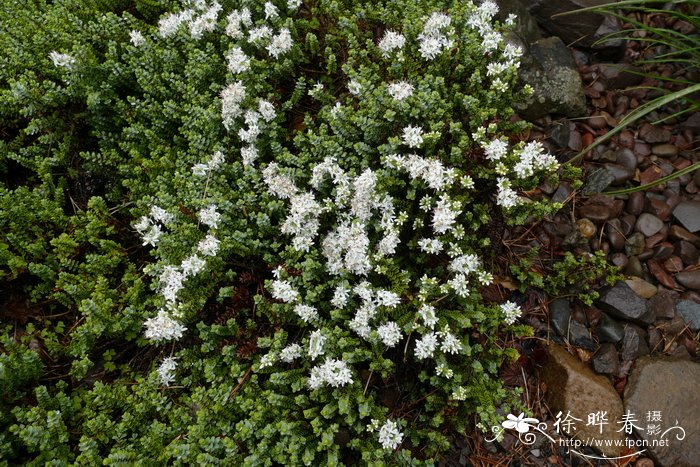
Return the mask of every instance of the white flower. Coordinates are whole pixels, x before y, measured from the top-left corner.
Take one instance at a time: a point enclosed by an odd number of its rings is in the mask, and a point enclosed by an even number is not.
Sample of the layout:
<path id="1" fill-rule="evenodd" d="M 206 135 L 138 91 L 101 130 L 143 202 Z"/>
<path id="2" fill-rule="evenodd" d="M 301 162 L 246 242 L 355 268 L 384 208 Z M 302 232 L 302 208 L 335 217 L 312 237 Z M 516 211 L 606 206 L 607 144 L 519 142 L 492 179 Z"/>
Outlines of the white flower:
<path id="1" fill-rule="evenodd" d="M 383 306 L 390 308 L 395 308 L 400 302 L 400 297 L 395 293 L 390 291 L 384 290 L 379 290 L 376 294 L 376 300 L 378 305 Z"/>
<path id="2" fill-rule="evenodd" d="M 149 217 L 147 216 L 143 216 L 140 218 L 138 223 L 134 224 L 134 228 L 136 229 L 139 234 L 143 235 L 146 230 L 151 226 L 151 222 Z"/>
<path id="3" fill-rule="evenodd" d="M 287 8 L 290 10 L 296 10 L 301 6 L 302 2 L 302 0 L 288 0 L 287 3 Z"/>
<path id="4" fill-rule="evenodd" d="M 146 327 L 145 336 L 148 339 L 157 341 L 166 340 L 180 339 L 187 328 L 183 326 L 175 320 L 165 311 L 161 309 L 156 317 L 151 318 L 145 321 L 144 326 Z"/>
<path id="5" fill-rule="evenodd" d="M 380 428 L 379 433 L 379 441 L 384 449 L 389 449 L 393 450 L 401 443 L 403 438 L 403 434 L 399 431 L 398 426 L 395 421 L 391 420 L 387 420 L 385 424 Z"/>
<path id="6" fill-rule="evenodd" d="M 199 176 L 205 176 L 209 171 L 208 165 L 203 163 L 197 163 L 192 167 L 192 171 L 194 175 Z"/>
<path id="7" fill-rule="evenodd" d="M 323 364 L 312 368 L 308 383 L 311 389 L 315 390 L 325 385 L 329 385 L 333 387 L 339 387 L 344 386 L 353 382 L 351 371 L 343 360 L 331 359 L 327 359 Z"/>
<path id="8" fill-rule="evenodd" d="M 241 148 L 241 156 L 243 165 L 252 166 L 253 162 L 258 158 L 258 152 L 256 147 L 252 145 L 249 145 Z"/>
<path id="9" fill-rule="evenodd" d="M 418 241 L 418 244 L 421 250 L 422 251 L 431 254 L 437 254 L 441 252 L 444 248 L 443 244 L 440 240 L 436 239 L 425 239 L 425 238 Z"/>
<path id="10" fill-rule="evenodd" d="M 423 58 L 427 60 L 433 60 L 442 50 L 452 48 L 455 42 L 448 38 L 444 29 L 450 26 L 451 20 L 449 16 L 439 12 L 435 12 L 429 17 L 424 26 L 423 32 L 418 37 L 420 45 L 419 50 Z"/>
<path id="11" fill-rule="evenodd" d="M 519 202 L 517 194 L 514 190 L 511 189 L 510 181 L 503 177 L 499 177 L 497 181 L 498 188 L 497 199 L 497 204 L 505 208 L 510 208 L 516 206 Z"/>
<path id="12" fill-rule="evenodd" d="M 402 334 L 400 329 L 397 323 L 393 322 L 388 322 L 382 325 L 377 328 L 377 332 L 380 338 L 385 345 L 390 348 L 394 347 L 402 338 Z"/>
<path id="13" fill-rule="evenodd" d="M 289 198 L 296 194 L 298 190 L 295 185 L 293 180 L 288 176 L 280 174 L 278 163 L 271 162 L 262 172 L 264 181 L 268 187 L 268 189 L 271 193 L 280 198 Z"/>
<path id="14" fill-rule="evenodd" d="M 57 67 L 72 68 L 77 62 L 75 58 L 67 54 L 61 53 L 54 51 L 52 51 L 49 56 L 53 63 Z"/>
<path id="15" fill-rule="evenodd" d="M 267 47 L 268 53 L 275 58 L 276 58 L 292 49 L 293 43 L 290 31 L 286 28 L 282 28 L 277 35 L 273 36 L 273 37 L 270 43 Z"/>
<path id="16" fill-rule="evenodd" d="M 522 312 L 519 306 L 511 301 L 507 301 L 499 306 L 504 317 L 504 321 L 508 324 L 514 324 L 516 320 L 520 317 Z"/>
<path id="17" fill-rule="evenodd" d="M 352 80 L 348 83 L 347 88 L 348 86 L 348 91 L 353 95 L 357 96 L 361 94 L 362 92 L 362 86 L 359 82 L 355 80 Z"/>
<path id="18" fill-rule="evenodd" d="M 442 342 L 440 346 L 440 350 L 445 353 L 454 354 L 458 353 L 462 348 L 461 344 L 455 335 L 449 332 L 449 327 L 446 325 L 444 331 L 438 333 L 442 340 Z"/>
<path id="19" fill-rule="evenodd" d="M 291 303 L 295 301 L 299 298 L 299 294 L 292 286 L 288 281 L 280 280 L 274 280 L 271 284 L 271 293 L 273 298 L 276 299 L 281 300 L 287 303 Z"/>
<path id="20" fill-rule="evenodd" d="M 225 128 L 229 130 L 235 118 L 239 117 L 241 113 L 240 104 L 246 95 L 246 89 L 241 81 L 235 81 L 222 90 L 220 97 L 222 105 L 221 115 Z"/>
<path id="21" fill-rule="evenodd" d="M 377 246 L 377 250 L 380 254 L 384 256 L 388 255 L 392 255 L 396 252 L 396 248 L 400 243 L 400 239 L 397 231 L 393 230 L 385 235 L 382 239 Z"/>
<path id="22" fill-rule="evenodd" d="M 478 271 L 477 275 L 477 279 L 480 283 L 482 285 L 490 285 L 493 281 L 493 276 L 491 273 L 484 271 Z"/>
<path id="23" fill-rule="evenodd" d="M 182 261 L 181 266 L 182 271 L 185 277 L 195 275 L 202 271 L 206 265 L 206 260 L 201 259 L 198 255 L 194 254 Z"/>
<path id="24" fill-rule="evenodd" d="M 414 88 L 411 84 L 406 81 L 399 81 L 392 83 L 388 84 L 388 91 L 391 96 L 396 100 L 401 101 L 409 97 L 413 94 Z"/>
<path id="25" fill-rule="evenodd" d="M 212 203 L 208 207 L 204 208 L 199 211 L 198 216 L 199 220 L 204 224 L 212 228 L 217 228 L 218 224 L 221 219 L 221 214 L 217 212 L 217 206 Z"/>
<path id="26" fill-rule="evenodd" d="M 337 286 L 334 292 L 334 295 L 330 303 L 336 308 L 341 309 L 345 307 L 349 298 L 350 294 L 350 290 L 347 286 L 341 284 L 341 285 Z"/>
<path id="27" fill-rule="evenodd" d="M 501 34 L 495 31 L 490 31 L 483 35 L 483 39 L 481 44 L 483 48 L 485 53 L 489 53 L 490 52 L 498 49 L 503 40 L 503 38 Z"/>
<path id="28" fill-rule="evenodd" d="M 168 37 L 174 35 L 177 31 L 180 25 L 184 22 L 190 18 L 191 14 L 183 12 L 184 13 L 172 13 L 159 20 L 158 26 L 161 37 Z"/>
<path id="29" fill-rule="evenodd" d="M 162 234 L 161 226 L 157 225 L 153 225 L 148 232 L 143 235 L 143 246 L 149 245 L 154 246 L 159 240 Z"/>
<path id="30" fill-rule="evenodd" d="M 242 27 L 243 25 L 249 27 L 252 23 L 251 13 L 247 7 L 241 10 L 235 10 L 228 15 L 227 20 L 226 34 L 235 39 L 243 37 Z"/>
<path id="31" fill-rule="evenodd" d="M 453 202 L 445 196 L 442 196 L 433 211 L 433 230 L 440 235 L 452 229 L 453 224 L 456 222 L 456 217 L 461 213 L 458 209 L 458 204 Z"/>
<path id="32" fill-rule="evenodd" d="M 144 43 L 145 43 L 146 39 L 145 38 L 141 32 L 137 30 L 131 30 L 129 36 L 130 34 L 130 40 L 132 44 L 136 47 L 138 47 Z"/>
<path id="33" fill-rule="evenodd" d="M 472 254 L 458 256 L 453 259 L 448 268 L 452 271 L 465 274 L 469 274 L 476 271 L 480 266 L 480 261 L 477 256 Z"/>
<path id="34" fill-rule="evenodd" d="M 552 171 L 557 169 L 559 164 L 555 157 L 550 154 L 545 152 L 541 142 L 528 142 L 520 152 L 520 159 L 513 168 L 518 177 L 522 179 L 532 176 L 535 172 L 541 170 Z"/>
<path id="35" fill-rule="evenodd" d="M 277 355 L 273 352 L 269 352 L 269 353 L 261 357 L 259 365 L 259 368 L 262 369 L 271 366 L 275 363 L 277 359 Z"/>
<path id="36" fill-rule="evenodd" d="M 434 332 L 430 332 L 422 336 L 422 338 L 416 341 L 416 346 L 415 353 L 417 358 L 421 360 L 427 358 L 432 357 L 437 347 L 437 334 Z"/>
<path id="37" fill-rule="evenodd" d="M 258 102 L 258 110 L 263 119 L 267 122 L 271 121 L 275 118 L 276 114 L 274 106 L 271 102 L 261 99 Z"/>
<path id="38" fill-rule="evenodd" d="M 154 221 L 159 222 L 163 224 L 170 224 L 174 220 L 174 216 L 163 209 L 156 205 L 153 205 L 150 210 L 150 215 Z"/>
<path id="39" fill-rule="evenodd" d="M 249 31 L 248 40 L 251 43 L 255 43 L 264 39 L 271 37 L 273 32 L 271 28 L 265 25 L 263 25 L 256 28 L 254 28 Z"/>
<path id="40" fill-rule="evenodd" d="M 318 319 L 318 314 L 317 309 L 313 307 L 308 305 L 301 304 L 297 304 L 294 308 L 294 312 L 306 323 L 313 321 Z"/>
<path id="41" fill-rule="evenodd" d="M 424 323 L 424 325 L 430 329 L 433 329 L 435 325 L 438 321 L 435 311 L 435 307 L 431 305 L 423 304 L 419 310 L 419 314 Z"/>
<path id="42" fill-rule="evenodd" d="M 467 297 L 470 293 L 469 288 L 469 284 L 466 275 L 462 274 L 457 274 L 451 279 L 446 283 L 453 289 L 455 293 L 461 297 Z"/>
<path id="43" fill-rule="evenodd" d="M 439 12 L 433 12 L 426 22 L 424 26 L 424 33 L 432 35 L 440 34 L 444 28 L 448 27 L 451 22 L 451 18 L 447 15 L 443 13 Z"/>
<path id="44" fill-rule="evenodd" d="M 436 374 L 439 376 L 443 376 L 447 378 L 452 378 L 454 374 L 453 370 L 448 367 L 448 366 L 444 364 L 441 364 L 436 367 Z"/>
<path id="45" fill-rule="evenodd" d="M 322 211 L 322 207 L 314 198 L 313 193 L 309 192 L 293 195 L 290 199 L 290 207 L 289 214 L 285 220 L 281 228 L 282 233 L 293 235 L 292 246 L 298 251 L 308 251 L 313 243 L 320 226 L 319 216 Z"/>
<path id="46" fill-rule="evenodd" d="M 321 92 L 324 88 L 324 87 L 323 83 L 319 82 L 313 86 L 313 88 L 308 91 L 308 95 L 312 97 L 316 98 L 316 95 Z"/>
<path id="47" fill-rule="evenodd" d="M 412 148 L 421 146 L 423 142 L 422 136 L 423 132 L 422 128 L 409 125 L 403 129 L 403 143 Z"/>
<path id="48" fill-rule="evenodd" d="M 435 37 L 427 37 L 420 42 L 419 50 L 423 58 L 427 60 L 434 60 L 437 56 L 442 50 L 443 46 L 443 42 L 441 38 Z"/>
<path id="49" fill-rule="evenodd" d="M 157 371 L 161 385 L 168 386 L 175 380 L 175 371 L 177 368 L 177 362 L 175 357 L 166 357 L 161 363 L 157 370 Z"/>
<path id="50" fill-rule="evenodd" d="M 384 57 L 388 57 L 392 52 L 398 49 L 402 49 L 404 47 L 406 39 L 403 35 L 394 31 L 388 30 L 380 41 L 378 45 Z"/>
<path id="51" fill-rule="evenodd" d="M 180 272 L 176 266 L 166 266 L 165 267 L 159 278 L 160 285 L 162 289 L 161 292 L 162 294 L 168 302 L 175 302 L 177 294 L 183 287 L 183 282 L 185 277 L 181 271 Z"/>
<path id="52" fill-rule="evenodd" d="M 198 250 L 203 254 L 209 256 L 216 256 L 219 247 L 220 241 L 214 236 L 209 234 L 198 243 Z"/>
<path id="53" fill-rule="evenodd" d="M 204 32 L 210 32 L 215 29 L 218 18 L 218 13 L 222 10 L 222 6 L 217 2 L 215 1 L 201 14 L 189 22 L 190 34 L 197 39 L 201 37 Z M 206 7 L 203 3 L 200 8 Z"/>
<path id="54" fill-rule="evenodd" d="M 501 159 L 506 156 L 508 149 L 508 143 L 501 139 L 496 139 L 485 145 L 482 143 L 487 159 L 490 160 L 497 161 Z"/>
<path id="55" fill-rule="evenodd" d="M 327 338 L 322 334 L 321 330 L 317 330 L 312 332 L 309 338 L 308 355 L 314 360 L 319 356 L 325 354 L 323 347 Z"/>
<path id="56" fill-rule="evenodd" d="M 264 5 L 265 17 L 266 20 L 274 20 L 278 18 L 279 18 L 278 10 L 276 6 L 272 3 L 267 1 Z"/>
<path id="57" fill-rule="evenodd" d="M 303 350 L 301 346 L 297 343 L 293 343 L 281 350 L 280 355 L 280 360 L 286 363 L 290 363 L 296 359 L 301 357 Z"/>
<path id="58" fill-rule="evenodd" d="M 233 74 L 237 74 L 242 73 L 250 69 L 250 59 L 240 47 L 236 46 L 228 52 L 226 57 L 228 62 L 228 68 Z"/>

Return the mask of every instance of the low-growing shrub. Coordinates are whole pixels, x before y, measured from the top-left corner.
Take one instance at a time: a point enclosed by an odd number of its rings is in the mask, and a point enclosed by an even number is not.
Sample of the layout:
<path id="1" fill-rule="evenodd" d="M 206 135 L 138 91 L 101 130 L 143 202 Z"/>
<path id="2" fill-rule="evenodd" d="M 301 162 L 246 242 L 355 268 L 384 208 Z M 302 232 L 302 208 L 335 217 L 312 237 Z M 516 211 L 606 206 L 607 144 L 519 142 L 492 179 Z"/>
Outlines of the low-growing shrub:
<path id="1" fill-rule="evenodd" d="M 502 337 L 530 332 L 515 323 L 520 313 L 517 303 L 484 301 L 480 290 L 490 285 L 500 262 L 495 248 L 503 226 L 557 209 L 525 195 L 559 165 L 538 143 L 517 140 L 525 125 L 515 118 L 512 106 L 529 89 L 515 84 L 520 50 L 503 39 L 513 18 L 497 24 L 494 3 L 427 1 L 370 2 L 343 0 L 161 4 L 148 2 L 82 5 L 72 1 L 46 4 L 37 0 L 21 17 L 36 16 L 40 29 L 19 21 L 29 40 L 21 44 L 3 32 L 7 69 L 1 73 L 4 127 L 0 167 L 6 180 L 2 193 L 2 278 L 17 293 L 29 293 L 43 308 L 24 320 L 25 345 L 3 345 L 10 366 L 28 375 L 6 384 L 15 395 L 2 402 L 10 412 L 1 419 L 0 452 L 13 462 L 98 464 L 255 464 L 432 463 L 449 450 L 451 437 L 473 422 L 490 427 L 504 413 L 521 408 L 517 391 L 505 389 L 496 376 L 503 361 L 518 357 Z M 2 9 L 3 25 L 22 7 L 13 4 Z M 26 350 L 32 337 L 38 350 Z"/>

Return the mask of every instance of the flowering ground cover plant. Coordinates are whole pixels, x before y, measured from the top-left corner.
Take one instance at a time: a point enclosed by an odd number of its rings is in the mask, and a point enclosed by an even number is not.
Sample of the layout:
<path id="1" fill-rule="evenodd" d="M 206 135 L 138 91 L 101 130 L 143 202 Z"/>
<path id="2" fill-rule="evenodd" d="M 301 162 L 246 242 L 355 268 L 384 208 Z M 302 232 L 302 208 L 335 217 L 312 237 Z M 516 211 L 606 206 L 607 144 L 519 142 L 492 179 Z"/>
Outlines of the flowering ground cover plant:
<path id="1" fill-rule="evenodd" d="M 1 372 L 12 371 L 2 403 L 15 408 L 1 415 L 0 455 L 25 462 L 256 464 L 432 463 L 450 448 L 450 437 L 475 421 L 487 427 L 518 404 L 518 393 L 503 388 L 496 375 L 501 364 L 518 353 L 503 346 L 500 335 L 528 333 L 527 327 L 514 325 L 521 311 L 515 302 L 486 302 L 479 291 L 493 282 L 492 231 L 504 215 L 512 223 L 555 208 L 530 199 L 525 194 L 559 166 L 537 143 L 516 142 L 523 125 L 514 120 L 512 106 L 528 89 L 515 85 L 521 49 L 505 40 L 512 16 L 502 24 L 493 20 L 498 8 L 491 2 L 396 1 L 388 2 L 329 1 L 221 2 L 199 0 L 162 8 L 146 2 L 93 10 L 78 4 L 38 5 L 42 27 L 22 46 L 3 34 L 9 55 L 2 81 L 6 123 L 2 169 L 21 173 L 23 185 L 2 187 L 3 281 L 45 303 L 49 313 L 24 316 L 22 333 L 7 329 Z M 37 204 L 28 217 L 19 210 Z M 34 54 L 28 66 L 21 55 Z"/>

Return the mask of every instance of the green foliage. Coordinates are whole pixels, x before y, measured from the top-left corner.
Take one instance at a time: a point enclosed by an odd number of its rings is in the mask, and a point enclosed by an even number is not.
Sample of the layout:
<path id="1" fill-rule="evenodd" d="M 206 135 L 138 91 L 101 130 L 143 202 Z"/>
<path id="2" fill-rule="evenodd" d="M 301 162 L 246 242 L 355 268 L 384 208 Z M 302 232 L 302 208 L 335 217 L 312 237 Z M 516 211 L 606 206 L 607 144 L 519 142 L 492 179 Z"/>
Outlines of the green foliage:
<path id="1" fill-rule="evenodd" d="M 519 393 L 505 389 L 498 379 L 500 364 L 517 356 L 498 339 L 502 331 L 527 334 L 526 327 L 508 325 L 497 304 L 484 302 L 478 288 L 490 281 L 491 235 L 501 214 L 511 223 L 546 214 L 556 207 L 518 199 L 514 190 L 530 190 L 552 166 L 546 163 L 521 176 L 507 178 L 528 152 L 541 156 L 537 148 L 503 138 L 508 150 L 492 160 L 484 152 L 491 142 L 523 131 L 524 123 L 512 123 L 516 69 L 512 62 L 493 76 L 487 66 L 505 55 L 504 43 L 485 53 L 478 28 L 464 26 L 476 9 L 468 2 L 434 1 L 369 2 L 324 0 L 304 3 L 297 12 L 276 1 L 279 18 L 266 21 L 262 2 L 224 2 L 224 13 L 246 5 L 252 12 L 251 28 L 268 24 L 291 31 L 292 46 L 277 56 L 231 34 L 225 14 L 198 38 L 187 23 L 163 34 L 164 13 L 189 8 L 200 16 L 204 2 L 36 1 L 4 3 L 0 12 L 0 175 L 0 279 L 10 294 L 30 298 L 38 309 L 2 330 L 0 456 L 15 464 L 339 465 L 356 462 L 372 465 L 436 463 L 449 448 L 450 438 L 476 419 L 491 426 L 502 412 L 520 410 Z M 331 156 L 349 182 L 371 172 L 378 203 L 394 200 L 383 227 L 376 205 L 365 227 L 370 268 L 358 275 L 345 268 L 333 274 L 321 243 L 352 215 L 340 207 L 340 188 L 328 178 L 316 184 L 313 173 Z M 277 196 L 269 177 L 276 163 L 277 176 L 320 202 L 318 236 L 301 248 L 284 227 L 292 200 Z M 242 135 L 254 125 L 222 115 L 222 91 L 239 80 L 246 90 L 244 109 L 258 108 L 260 98 L 275 109 L 272 118 L 250 116 L 263 127 L 255 142 L 257 157 L 246 160 Z M 452 44 L 426 61 L 415 44 L 431 12 L 450 13 Z M 332 304 L 333 291 L 345 286 L 397 302 L 376 306 L 372 331 L 365 335 L 348 325 L 367 301 L 354 292 L 344 307 Z M 326 357 L 345 362 L 351 375 L 341 384 L 312 387 L 311 376 Z M 411 153 L 450 175 L 435 185 L 412 173 L 409 162 L 393 155 Z M 168 342 L 144 335 L 161 312 L 182 326 L 182 337 Z M 377 45 L 388 29 L 406 34 L 406 48 L 388 60 Z M 454 351 L 440 350 L 421 358 L 417 342 L 428 337 L 455 337 Z M 393 420 L 403 437 L 397 450 L 384 445 L 376 429 Z M 237 46 L 246 53 L 251 68 L 233 74 L 225 58 Z M 197 254 L 204 264 L 169 290 L 169 278 Z M 395 323 L 400 342 L 388 346 L 377 329 L 380 323 Z M 299 292 L 299 302 L 272 298 L 281 280 Z M 403 81 L 414 86 L 411 97 L 392 98 L 386 85 Z M 307 356 L 316 329 L 326 338 L 322 358 Z M 301 302 L 314 305 L 319 320 L 306 322 L 293 309 Z M 388 232 L 397 233 L 396 252 L 375 253 Z M 440 206 L 455 213 L 443 232 L 434 226 Z M 283 349 L 299 343 L 304 358 L 281 361 Z M 445 249 L 429 255 L 420 242 L 435 236 Z M 421 143 L 407 143 L 406 128 L 421 128 Z M 435 324 L 418 311 L 426 304 L 436 305 Z M 512 188 L 511 209 L 504 202 L 500 177 Z M 205 222 L 201 213 L 214 205 L 220 219 Z M 216 252 L 200 247 L 211 235 L 218 240 Z M 551 287 L 564 287 L 565 272 L 558 270 Z M 156 225 L 163 233 L 150 241 L 144 233 Z M 162 364 L 172 357 L 178 364 L 166 372 Z M 456 258 L 463 259 L 469 272 L 459 273 Z"/>

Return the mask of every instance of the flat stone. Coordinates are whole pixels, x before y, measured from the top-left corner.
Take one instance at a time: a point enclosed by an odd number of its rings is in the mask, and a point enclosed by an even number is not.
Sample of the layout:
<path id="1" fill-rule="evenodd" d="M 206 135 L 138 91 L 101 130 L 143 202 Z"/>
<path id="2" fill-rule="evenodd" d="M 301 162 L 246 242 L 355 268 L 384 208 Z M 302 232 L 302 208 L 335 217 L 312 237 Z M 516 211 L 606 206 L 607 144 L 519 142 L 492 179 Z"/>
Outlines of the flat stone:
<path id="1" fill-rule="evenodd" d="M 675 302 L 677 311 L 688 325 L 692 331 L 696 332 L 700 330 L 700 304 L 689 300 L 679 300 Z"/>
<path id="2" fill-rule="evenodd" d="M 632 150 L 624 148 L 616 152 L 616 163 L 633 171 L 636 169 L 638 164 L 636 156 Z"/>
<path id="3" fill-rule="evenodd" d="M 642 212 L 644 208 L 644 204 L 645 200 L 642 192 L 632 192 L 629 196 L 626 206 L 626 211 L 635 216 L 639 216 Z"/>
<path id="4" fill-rule="evenodd" d="M 555 192 L 552 196 L 551 201 L 555 203 L 563 203 L 569 198 L 573 191 L 570 183 L 565 181 L 560 184 Z"/>
<path id="5" fill-rule="evenodd" d="M 648 444 L 647 451 L 660 467 L 698 466 L 700 457 L 700 424 L 696 421 L 700 420 L 700 364 L 688 361 L 661 357 L 641 357 L 636 363 L 630 374 L 625 390 L 625 412 L 634 414 L 637 421 L 635 430 L 637 436 Z M 658 446 L 660 433 L 656 434 L 648 429 L 649 424 L 659 425 L 661 433 L 671 429 L 665 436 L 669 443 L 664 446 Z M 660 420 L 656 421 L 647 420 L 647 416 L 657 414 Z M 681 440 L 677 438 L 684 432 L 685 437 Z M 684 431 L 672 429 L 676 425 Z"/>
<path id="6" fill-rule="evenodd" d="M 581 193 L 585 195 L 589 195 L 603 192 L 605 190 L 614 182 L 615 178 L 606 168 L 599 168 L 586 177 L 586 181 Z"/>
<path id="7" fill-rule="evenodd" d="M 643 234 L 647 237 L 649 237 L 655 234 L 660 231 L 664 224 L 659 218 L 651 214 L 647 213 L 643 213 L 639 216 L 635 225 L 635 229 Z"/>
<path id="8" fill-rule="evenodd" d="M 619 420 L 623 414 L 623 406 L 619 396 L 607 378 L 596 374 L 585 364 L 570 354 L 561 346 L 554 344 L 546 347 L 548 359 L 540 372 L 541 380 L 545 383 L 547 388 L 546 397 L 548 405 L 554 413 L 560 411 L 564 414 L 568 414 L 582 421 L 575 424 L 576 431 L 571 433 L 580 439 L 619 440 L 623 445 L 624 436 L 613 422 L 602 426 L 602 434 L 599 426 L 586 424 L 589 413 L 607 412 L 608 420 Z M 602 443 L 600 449 L 603 454 L 609 457 L 619 456 L 622 451 L 622 446 L 615 447 L 616 442 L 612 441 L 613 446 L 606 446 Z"/>
<path id="9" fill-rule="evenodd" d="M 610 260 L 614 266 L 615 266 L 622 269 L 626 267 L 629 261 L 628 257 L 623 253 L 615 253 L 610 256 Z"/>
<path id="10" fill-rule="evenodd" d="M 645 324 L 650 324 L 654 322 L 653 312 L 647 308 L 647 301 L 639 296 L 624 282 L 619 282 L 614 286 L 602 292 L 597 302 L 598 306 L 604 311 L 614 316 L 628 320 Z"/>
<path id="11" fill-rule="evenodd" d="M 680 149 L 674 145 L 670 144 L 660 144 L 652 146 L 652 153 L 661 157 L 672 157 L 678 155 Z"/>
<path id="12" fill-rule="evenodd" d="M 624 273 L 631 276 L 642 277 L 644 276 L 644 270 L 640 260 L 637 256 L 632 256 L 628 258 L 628 263 L 624 270 Z"/>
<path id="13" fill-rule="evenodd" d="M 598 373 L 609 374 L 613 374 L 617 373 L 620 364 L 618 351 L 613 343 L 603 343 L 592 359 L 594 370 Z"/>
<path id="14" fill-rule="evenodd" d="M 625 281 L 625 283 L 639 296 L 645 299 L 648 299 L 652 297 L 657 293 L 658 289 L 656 286 L 638 277 L 634 277 Z"/>
<path id="15" fill-rule="evenodd" d="M 679 240 L 684 240 L 690 242 L 696 246 L 700 245 L 700 237 L 690 232 L 686 229 L 680 226 L 676 225 L 672 225 L 669 230 L 671 238 Z"/>
<path id="16" fill-rule="evenodd" d="M 643 233 L 637 232 L 628 237 L 625 243 L 625 253 L 629 256 L 636 256 L 642 253 L 645 249 L 645 239 Z"/>
<path id="17" fill-rule="evenodd" d="M 677 205 L 673 212 L 674 217 L 690 232 L 696 232 L 700 230 L 700 201 L 692 200 L 684 200 Z"/>
<path id="18" fill-rule="evenodd" d="M 680 257 L 673 255 L 665 260 L 663 263 L 663 267 L 670 273 L 676 273 L 681 271 L 684 267 L 683 261 Z"/>
<path id="19" fill-rule="evenodd" d="M 692 243 L 682 240 L 676 244 L 674 251 L 686 265 L 695 265 L 700 257 L 700 253 L 696 247 Z"/>
<path id="20" fill-rule="evenodd" d="M 675 278 L 680 284 L 689 289 L 696 290 L 700 290 L 700 270 L 696 270 L 692 271 L 686 271 L 675 274 Z"/>
<path id="21" fill-rule="evenodd" d="M 582 324 L 573 318 L 569 301 L 565 299 L 555 299 L 549 305 L 549 313 L 550 321 L 559 335 L 568 342 L 576 346 L 585 348 L 589 350 L 594 350 L 595 346 L 590 336 L 588 329 Z"/>
<path id="22" fill-rule="evenodd" d="M 675 316 L 675 302 L 678 296 L 677 292 L 670 291 L 665 289 L 660 291 L 650 299 L 648 303 L 649 307 L 653 312 L 656 318 L 671 319 Z"/>
<path id="23" fill-rule="evenodd" d="M 541 118 L 551 113 L 564 115 L 570 117 L 580 117 L 585 115 L 587 110 L 585 96 L 583 92 L 583 85 L 571 53 L 562 40 L 555 36 L 537 40 L 525 48 L 526 52 L 521 59 L 519 74 L 523 82 L 529 84 L 534 90 L 533 94 L 522 104 L 518 106 L 520 113 L 530 119 Z"/>
<path id="24" fill-rule="evenodd" d="M 663 143 L 668 142 L 671 137 L 671 131 L 652 125 L 648 123 L 641 124 L 639 131 L 639 135 L 642 139 L 648 143 Z"/>
<path id="25" fill-rule="evenodd" d="M 647 336 L 646 332 L 638 326 L 627 322 L 624 326 L 624 334 L 622 342 L 622 348 L 621 357 L 623 361 L 634 360 L 641 356 L 649 354 L 649 348 L 646 340 Z"/>
<path id="26" fill-rule="evenodd" d="M 678 288 L 678 285 L 671 275 L 655 260 L 647 260 L 647 266 L 650 272 L 656 280 L 658 280 L 660 284 L 670 289 L 674 289 Z"/>
<path id="27" fill-rule="evenodd" d="M 600 78 L 604 83 L 608 89 L 621 89 L 637 85 L 643 80 L 643 76 L 639 73 L 640 69 L 632 65 L 623 63 L 619 64 L 609 63 L 600 63 L 598 67 Z"/>
<path id="28" fill-rule="evenodd" d="M 604 165 L 605 169 L 609 171 L 613 175 L 614 179 L 612 184 L 617 185 L 622 185 L 633 178 L 635 174 L 634 168 L 626 167 L 618 164 L 606 163 Z"/>
<path id="29" fill-rule="evenodd" d="M 624 336 L 624 328 L 619 322 L 605 313 L 601 313 L 601 316 L 595 330 L 595 332 L 600 342 L 618 343 Z"/>
<path id="30" fill-rule="evenodd" d="M 662 242 L 654 247 L 653 252 L 653 258 L 660 261 L 665 260 L 669 258 L 673 255 L 674 249 L 674 245 L 668 242 Z"/>
<path id="31" fill-rule="evenodd" d="M 622 227 L 620 219 L 611 219 L 606 225 L 605 229 L 607 234 L 608 239 L 613 249 L 618 251 L 623 249 L 625 244 L 625 237 L 622 232 Z"/>

